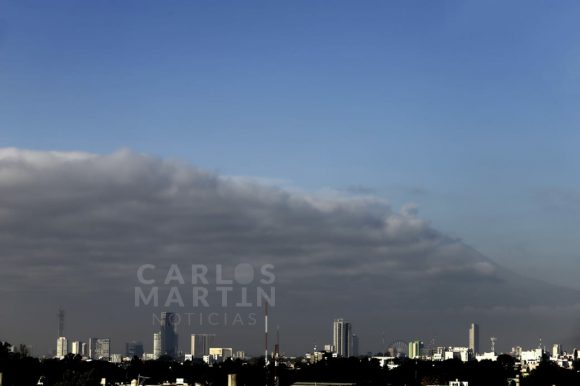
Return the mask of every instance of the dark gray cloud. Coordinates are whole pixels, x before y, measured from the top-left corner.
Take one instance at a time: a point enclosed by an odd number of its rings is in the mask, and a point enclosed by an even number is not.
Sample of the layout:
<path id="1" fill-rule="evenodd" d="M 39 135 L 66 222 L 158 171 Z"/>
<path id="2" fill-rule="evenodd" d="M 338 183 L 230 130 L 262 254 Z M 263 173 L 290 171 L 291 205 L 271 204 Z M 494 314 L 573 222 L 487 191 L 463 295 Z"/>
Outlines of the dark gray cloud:
<path id="1" fill-rule="evenodd" d="M 277 300 L 275 316 L 293 342 L 288 342 L 289 349 L 299 351 L 329 340 L 331 318 L 342 316 L 353 320 L 370 349 L 380 349 L 371 343 L 386 327 L 394 338 L 430 332 L 453 340 L 456 325 L 466 324 L 473 318 L 481 318 L 526 340 L 536 332 L 526 334 L 505 324 L 502 314 L 510 316 L 514 324 L 533 310 L 549 316 L 553 307 L 572 311 L 579 298 L 576 292 L 528 280 L 505 270 L 460 241 L 440 233 L 420 217 L 414 204 L 395 211 L 384 200 L 367 195 L 359 197 L 330 192 L 316 194 L 270 186 L 251 178 L 216 175 L 180 162 L 165 160 L 124 150 L 108 155 L 30 151 L 15 149 L 0 149 L 0 260 L 2 267 L 0 286 L 2 301 L 22 316 L 4 310 L 0 320 L 16 339 L 45 336 L 51 332 L 29 316 L 48 311 L 45 324 L 51 324 L 55 306 L 64 302 L 72 315 L 77 314 L 77 335 L 109 334 L 119 339 L 134 339 L 128 332 L 147 340 L 152 329 L 144 310 L 132 308 L 132 292 L 136 282 L 136 269 L 148 262 L 159 267 L 154 273 L 161 277 L 169 265 L 223 264 L 228 270 L 241 262 L 275 265 Z M 260 347 L 259 335 L 255 330 L 233 331 L 222 328 L 222 336 L 236 335 L 237 343 L 253 349 Z M 181 333 L 186 334 L 196 329 L 187 327 Z M 547 319 L 537 317 L 539 327 Z"/>

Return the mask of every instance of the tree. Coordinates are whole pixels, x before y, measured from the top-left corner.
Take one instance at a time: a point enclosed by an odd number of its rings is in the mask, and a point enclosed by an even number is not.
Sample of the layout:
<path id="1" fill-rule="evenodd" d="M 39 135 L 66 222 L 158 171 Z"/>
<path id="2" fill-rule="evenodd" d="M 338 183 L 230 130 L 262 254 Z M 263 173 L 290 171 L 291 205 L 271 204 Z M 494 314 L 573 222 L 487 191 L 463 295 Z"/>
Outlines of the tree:
<path id="1" fill-rule="evenodd" d="M 55 386 L 98 386 L 100 382 L 94 374 L 93 370 L 86 372 L 80 372 L 73 370 L 66 370 L 63 375 L 62 380 L 56 383 L 55 382 Z"/>

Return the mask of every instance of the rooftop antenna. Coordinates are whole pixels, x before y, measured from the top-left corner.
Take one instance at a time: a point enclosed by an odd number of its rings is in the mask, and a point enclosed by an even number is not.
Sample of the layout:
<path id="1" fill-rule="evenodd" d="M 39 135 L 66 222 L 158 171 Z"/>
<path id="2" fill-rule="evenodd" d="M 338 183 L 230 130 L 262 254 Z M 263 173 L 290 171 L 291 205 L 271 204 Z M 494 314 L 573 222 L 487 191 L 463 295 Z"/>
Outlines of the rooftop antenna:
<path id="1" fill-rule="evenodd" d="M 268 356 L 268 304 L 266 301 L 264 304 L 264 322 L 265 344 L 265 377 L 266 377 L 265 381 L 266 381 L 265 385 L 268 386 L 268 363 L 269 365 Z"/>
<path id="2" fill-rule="evenodd" d="M 63 337 L 64 335 L 65 316 L 65 312 L 64 309 L 60 308 L 59 308 L 57 316 L 58 318 L 58 337 Z"/>
<path id="3" fill-rule="evenodd" d="M 279 380 L 277 372 L 277 368 L 279 364 L 279 358 L 280 354 L 279 349 L 280 349 L 279 336 L 279 325 L 277 325 L 276 330 L 276 343 L 274 349 L 274 385 L 278 386 L 279 384 Z"/>
<path id="4" fill-rule="evenodd" d="M 495 344 L 497 340 L 497 338 L 496 337 L 492 337 L 490 338 L 491 342 L 491 349 L 492 353 L 496 354 L 495 353 Z"/>
<path id="5" fill-rule="evenodd" d="M 265 343 L 265 359 L 266 367 L 268 364 L 268 305 L 269 304 L 265 303 L 264 316 L 264 323 Z"/>
<path id="6" fill-rule="evenodd" d="M 277 325 L 276 330 L 276 343 L 274 349 L 275 364 L 277 367 L 278 363 L 278 358 L 280 354 L 280 350 L 279 333 L 279 325 Z"/>

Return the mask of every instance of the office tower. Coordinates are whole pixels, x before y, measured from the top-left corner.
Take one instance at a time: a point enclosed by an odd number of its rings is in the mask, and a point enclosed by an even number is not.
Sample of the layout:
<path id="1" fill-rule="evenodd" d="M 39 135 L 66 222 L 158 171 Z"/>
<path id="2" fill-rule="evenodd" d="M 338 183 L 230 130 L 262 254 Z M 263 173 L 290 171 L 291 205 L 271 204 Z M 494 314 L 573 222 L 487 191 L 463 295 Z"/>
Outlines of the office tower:
<path id="1" fill-rule="evenodd" d="M 161 312 L 160 327 L 161 349 L 161 355 L 166 355 L 175 358 L 177 355 L 178 338 L 175 320 L 176 317 L 174 313 L 170 312 Z"/>
<path id="2" fill-rule="evenodd" d="M 350 323 L 341 319 L 335 319 L 333 325 L 333 344 L 337 355 L 343 357 L 347 357 L 351 356 L 351 343 L 352 329 Z"/>
<path id="3" fill-rule="evenodd" d="M 75 355 L 82 355 L 81 350 L 81 342 L 79 341 L 73 341 L 71 344 L 71 353 Z"/>
<path id="4" fill-rule="evenodd" d="M 408 347 L 408 357 L 411 359 L 419 358 L 421 356 L 422 350 L 424 346 L 422 341 L 418 340 L 413 341 L 409 342 Z"/>
<path id="5" fill-rule="evenodd" d="M 352 334 L 352 343 L 351 356 L 358 357 L 359 355 L 359 338 L 357 334 Z"/>
<path id="6" fill-rule="evenodd" d="M 555 359 L 562 355 L 562 349 L 560 344 L 554 344 L 552 348 L 552 358 Z"/>
<path id="7" fill-rule="evenodd" d="M 213 346 L 215 335 L 213 334 L 191 334 L 191 353 L 192 357 L 197 358 L 203 358 L 204 355 L 209 355 L 209 348 Z"/>
<path id="8" fill-rule="evenodd" d="M 87 356 L 87 344 L 86 342 L 82 342 L 81 345 L 81 351 L 80 355 L 85 356 Z"/>
<path id="9" fill-rule="evenodd" d="M 126 343 L 126 356 L 130 358 L 136 357 L 140 358 L 142 357 L 144 352 L 143 345 L 141 342 L 134 341 Z"/>
<path id="10" fill-rule="evenodd" d="M 89 346 L 88 350 L 87 357 L 91 359 L 97 359 L 96 353 L 97 341 L 99 339 L 95 338 L 89 338 Z"/>
<path id="11" fill-rule="evenodd" d="M 108 338 L 100 338 L 96 340 L 96 346 L 95 353 L 96 359 L 103 359 L 108 360 L 110 357 L 110 339 Z"/>
<path id="12" fill-rule="evenodd" d="M 154 333 L 153 338 L 153 358 L 158 360 L 161 355 L 162 346 L 161 341 L 161 333 Z"/>
<path id="13" fill-rule="evenodd" d="M 57 345 L 56 356 L 60 358 L 61 358 L 65 357 L 68 353 L 68 342 L 66 337 L 59 337 L 57 340 Z"/>
<path id="14" fill-rule="evenodd" d="M 471 325 L 469 331 L 469 349 L 471 349 L 472 350 L 474 354 L 479 354 L 479 325 L 475 323 L 471 323 Z"/>

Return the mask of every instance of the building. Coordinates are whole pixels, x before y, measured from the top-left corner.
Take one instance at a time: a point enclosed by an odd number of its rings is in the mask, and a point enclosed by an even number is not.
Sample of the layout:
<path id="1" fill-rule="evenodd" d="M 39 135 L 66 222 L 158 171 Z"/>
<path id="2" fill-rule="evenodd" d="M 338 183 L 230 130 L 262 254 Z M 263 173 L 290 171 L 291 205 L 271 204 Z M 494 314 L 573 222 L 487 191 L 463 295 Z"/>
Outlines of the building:
<path id="1" fill-rule="evenodd" d="M 359 338 L 357 334 L 352 334 L 352 345 L 351 356 L 358 357 L 359 355 Z"/>
<path id="2" fill-rule="evenodd" d="M 155 358 L 153 353 L 144 353 L 143 356 L 143 360 L 154 360 L 157 358 Z"/>
<path id="3" fill-rule="evenodd" d="M 475 355 L 479 354 L 479 325 L 475 323 L 471 323 L 471 325 L 469 331 L 469 349 L 471 349 L 474 354 Z"/>
<path id="4" fill-rule="evenodd" d="M 209 349 L 213 346 L 215 338 L 215 334 L 191 334 L 191 354 L 193 358 L 203 358 L 204 355 L 209 355 Z"/>
<path id="5" fill-rule="evenodd" d="M 95 355 L 96 359 L 100 359 L 109 360 L 110 358 L 110 344 L 111 342 L 109 338 L 100 338 L 96 340 Z"/>
<path id="6" fill-rule="evenodd" d="M 68 353 L 68 342 L 66 337 L 59 337 L 57 340 L 57 345 L 56 356 L 60 358 L 64 358 Z"/>
<path id="7" fill-rule="evenodd" d="M 126 344 L 126 348 L 125 355 L 130 358 L 136 357 L 140 358 L 142 357 L 144 352 L 143 345 L 141 342 L 135 341 L 131 341 L 133 342 L 127 342 Z"/>
<path id="8" fill-rule="evenodd" d="M 472 350 L 468 347 L 449 347 L 446 352 L 450 352 L 454 354 L 450 357 L 450 359 L 454 359 L 456 358 L 462 361 L 462 362 L 466 362 L 470 360 L 476 359 L 474 354 Z"/>
<path id="9" fill-rule="evenodd" d="M 335 346 L 331 344 L 325 344 L 324 347 L 324 351 L 329 352 L 335 352 Z M 317 351 L 316 346 L 314 351 Z"/>
<path id="10" fill-rule="evenodd" d="M 111 362 L 114 363 L 122 363 L 123 359 L 123 356 L 120 354 L 111 354 L 110 359 Z"/>
<path id="11" fill-rule="evenodd" d="M 411 359 L 419 358 L 421 355 L 422 350 L 424 346 L 423 342 L 419 340 L 417 340 L 409 342 L 408 347 L 408 357 Z"/>
<path id="12" fill-rule="evenodd" d="M 97 340 L 99 339 L 95 338 L 89 338 L 89 346 L 88 351 L 86 354 L 89 359 L 97 359 L 96 352 Z"/>
<path id="13" fill-rule="evenodd" d="M 161 338 L 161 334 L 159 333 L 154 333 L 153 336 L 153 359 L 158 359 L 161 355 L 162 349 Z"/>
<path id="14" fill-rule="evenodd" d="M 344 357 L 349 357 L 353 354 L 351 352 L 352 334 L 352 328 L 350 323 L 342 319 L 335 319 L 333 325 L 333 345 L 337 356 Z"/>
<path id="15" fill-rule="evenodd" d="M 82 342 L 81 345 L 81 355 L 84 357 L 88 356 L 87 355 L 87 344 L 86 342 Z"/>
<path id="16" fill-rule="evenodd" d="M 82 343 L 79 341 L 73 341 L 71 344 L 71 353 L 75 355 L 83 355 L 82 348 Z"/>
<path id="17" fill-rule="evenodd" d="M 486 353 L 476 355 L 476 360 L 478 361 L 487 360 L 496 361 L 498 357 L 495 352 L 484 352 Z"/>
<path id="18" fill-rule="evenodd" d="M 212 362 L 220 362 L 224 361 L 229 358 L 232 358 L 233 354 L 233 349 L 231 348 L 220 348 L 213 347 L 209 348 L 209 356 Z"/>
<path id="19" fill-rule="evenodd" d="M 176 317 L 175 313 L 169 312 L 162 312 L 160 322 L 161 355 L 165 355 L 173 358 L 177 358 L 178 342 L 177 327 L 175 323 Z"/>
<path id="20" fill-rule="evenodd" d="M 538 349 L 527 350 L 525 351 L 521 351 L 520 356 L 520 361 L 524 364 L 531 362 L 535 362 L 539 363 L 540 362 L 542 358 L 544 353 L 542 349 L 538 347 Z"/>
<path id="21" fill-rule="evenodd" d="M 554 344 L 552 348 L 552 358 L 555 359 L 559 358 L 562 354 L 563 351 L 562 348 L 560 344 Z"/>

